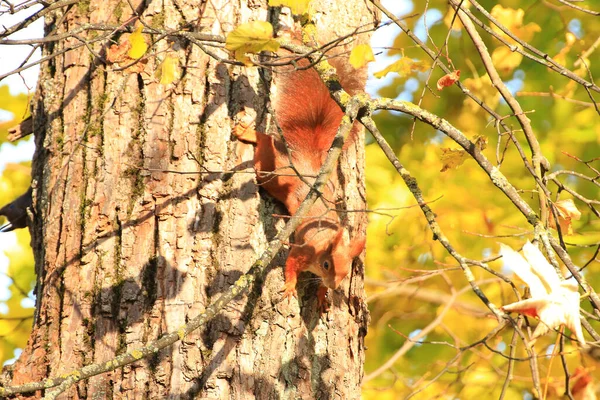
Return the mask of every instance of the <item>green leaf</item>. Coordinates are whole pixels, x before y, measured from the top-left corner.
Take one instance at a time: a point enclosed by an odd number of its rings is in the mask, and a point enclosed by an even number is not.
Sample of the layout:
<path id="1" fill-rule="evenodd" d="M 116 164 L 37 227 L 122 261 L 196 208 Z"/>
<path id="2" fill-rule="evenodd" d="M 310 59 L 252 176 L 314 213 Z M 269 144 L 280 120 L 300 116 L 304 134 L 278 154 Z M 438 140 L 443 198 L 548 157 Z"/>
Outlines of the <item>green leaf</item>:
<path id="1" fill-rule="evenodd" d="M 233 31 L 228 34 L 226 40 L 226 49 L 234 52 L 236 60 L 243 62 L 247 65 L 251 63 L 248 57 L 245 56 L 246 53 L 257 53 L 261 51 L 277 51 L 280 45 L 277 41 L 273 39 L 273 28 L 270 23 L 262 21 L 253 21 L 239 26 Z"/>

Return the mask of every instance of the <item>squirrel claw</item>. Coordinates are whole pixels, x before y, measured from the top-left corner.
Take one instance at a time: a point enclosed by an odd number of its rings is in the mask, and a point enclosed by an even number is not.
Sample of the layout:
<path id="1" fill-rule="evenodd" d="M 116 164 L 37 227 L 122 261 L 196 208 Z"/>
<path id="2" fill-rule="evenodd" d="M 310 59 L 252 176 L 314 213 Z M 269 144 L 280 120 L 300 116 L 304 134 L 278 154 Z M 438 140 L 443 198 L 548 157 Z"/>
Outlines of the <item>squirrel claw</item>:
<path id="1" fill-rule="evenodd" d="M 256 144 L 258 140 L 257 137 L 257 133 L 254 128 L 253 121 L 249 122 L 239 121 L 234 127 L 232 132 L 235 137 L 242 142 L 252 144 Z"/>
<path id="2" fill-rule="evenodd" d="M 318 306 L 318 307 L 321 313 L 325 313 L 329 311 L 329 303 L 327 299 L 328 288 L 324 286 L 320 286 L 317 292 Z"/>
<path id="3" fill-rule="evenodd" d="M 288 303 L 292 298 L 296 298 L 297 296 L 297 292 L 295 287 L 295 283 L 285 283 L 285 288 L 283 292 L 283 297 L 288 299 Z"/>

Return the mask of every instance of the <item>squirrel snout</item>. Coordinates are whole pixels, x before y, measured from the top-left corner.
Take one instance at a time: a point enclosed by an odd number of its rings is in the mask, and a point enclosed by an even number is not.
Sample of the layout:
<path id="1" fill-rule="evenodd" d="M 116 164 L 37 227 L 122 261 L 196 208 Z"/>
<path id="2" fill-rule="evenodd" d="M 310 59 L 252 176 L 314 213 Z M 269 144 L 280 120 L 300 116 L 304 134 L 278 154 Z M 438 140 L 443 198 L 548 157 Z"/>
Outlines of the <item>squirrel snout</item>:
<path id="1" fill-rule="evenodd" d="M 334 285 L 333 289 L 334 289 L 338 288 L 345 277 L 345 275 L 341 276 L 340 275 L 336 275 L 334 278 L 334 282 L 333 287 Z"/>

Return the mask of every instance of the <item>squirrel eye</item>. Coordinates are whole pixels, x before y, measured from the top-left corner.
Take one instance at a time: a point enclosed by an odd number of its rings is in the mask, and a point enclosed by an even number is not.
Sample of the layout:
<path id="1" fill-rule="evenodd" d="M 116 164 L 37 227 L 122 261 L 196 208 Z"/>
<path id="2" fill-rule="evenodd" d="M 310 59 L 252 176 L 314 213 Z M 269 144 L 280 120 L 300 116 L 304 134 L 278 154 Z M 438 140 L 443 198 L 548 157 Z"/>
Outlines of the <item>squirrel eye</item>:
<path id="1" fill-rule="evenodd" d="M 322 265 L 325 270 L 329 270 L 329 266 L 330 266 L 329 262 L 327 260 L 323 262 L 323 265 Z"/>

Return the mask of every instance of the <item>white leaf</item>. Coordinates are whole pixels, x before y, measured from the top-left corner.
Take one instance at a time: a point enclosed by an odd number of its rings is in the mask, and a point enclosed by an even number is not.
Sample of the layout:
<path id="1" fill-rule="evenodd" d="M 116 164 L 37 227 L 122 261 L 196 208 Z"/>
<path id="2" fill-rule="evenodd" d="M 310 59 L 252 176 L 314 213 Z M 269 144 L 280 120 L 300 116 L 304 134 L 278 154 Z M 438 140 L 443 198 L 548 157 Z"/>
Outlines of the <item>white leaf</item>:
<path id="1" fill-rule="evenodd" d="M 561 287 L 567 303 L 569 304 L 568 311 L 565 315 L 565 324 L 576 337 L 578 341 L 582 346 L 587 345 L 584 338 L 581 325 L 579 309 L 580 300 L 580 296 L 577 285 L 569 281 L 561 282 Z"/>
<path id="2" fill-rule="evenodd" d="M 560 280 L 555 269 L 550 264 L 538 248 L 538 247 L 527 241 L 523 247 L 523 253 L 529 264 L 533 269 L 534 273 L 538 276 L 545 285 L 549 292 L 557 289 L 560 285 Z"/>
<path id="3" fill-rule="evenodd" d="M 523 248 L 527 260 L 508 246 L 501 244 L 500 253 L 505 261 L 521 279 L 527 283 L 530 288 L 532 298 L 509 304 L 502 307 L 505 311 L 516 312 L 533 317 L 537 317 L 540 321 L 532 336 L 533 340 L 560 326 L 564 325 L 571 330 L 582 347 L 586 345 L 581 326 L 579 309 L 580 297 L 577 285 L 570 281 L 562 281 L 540 251 L 528 241 Z"/>
<path id="4" fill-rule="evenodd" d="M 520 253 L 516 252 L 508 246 L 500 243 L 500 254 L 502 255 L 505 265 L 509 266 L 515 274 L 529 286 L 533 298 L 541 297 L 549 293 L 549 291 L 544 285 L 535 272 L 533 271 L 531 266 Z"/>

